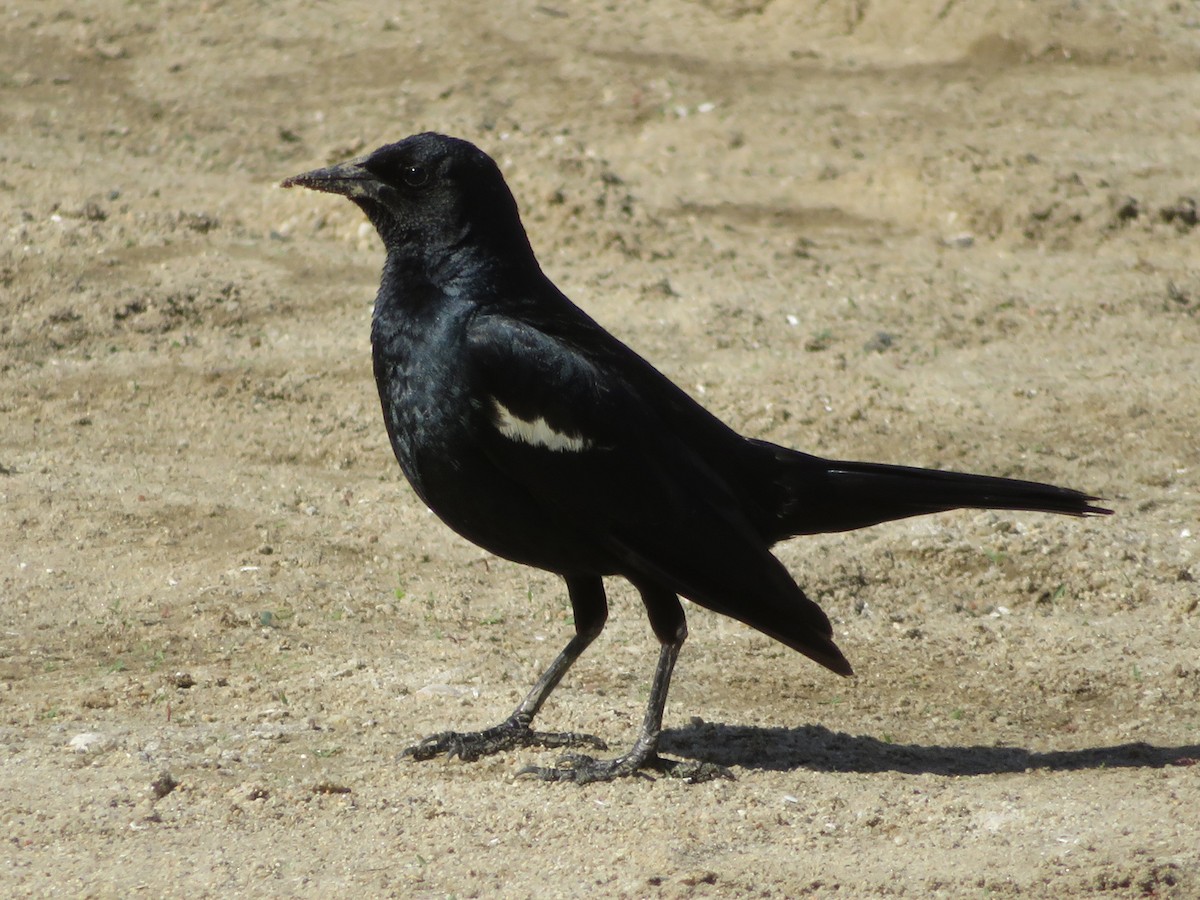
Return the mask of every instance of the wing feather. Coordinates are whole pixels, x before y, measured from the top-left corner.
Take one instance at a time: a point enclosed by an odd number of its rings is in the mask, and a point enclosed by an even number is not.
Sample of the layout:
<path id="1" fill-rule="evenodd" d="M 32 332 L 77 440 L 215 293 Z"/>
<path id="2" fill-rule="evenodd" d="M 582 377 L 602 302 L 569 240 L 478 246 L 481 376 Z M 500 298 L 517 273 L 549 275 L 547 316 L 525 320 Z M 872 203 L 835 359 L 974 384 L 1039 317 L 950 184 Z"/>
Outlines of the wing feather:
<path id="1" fill-rule="evenodd" d="M 604 544 L 618 564 L 617 573 L 649 577 L 697 603 L 751 625 L 837 671 L 848 672 L 849 666 L 832 642 L 830 622 L 817 605 L 807 598 L 767 547 L 726 480 L 661 415 L 662 396 L 647 392 L 644 381 L 627 377 L 614 350 L 606 359 L 581 351 L 581 343 L 551 335 L 524 322 L 490 315 L 476 319 L 469 334 L 472 392 L 493 404 L 493 429 L 485 431 L 483 449 L 504 474 L 518 483 L 556 518 L 579 524 L 593 539 Z"/>

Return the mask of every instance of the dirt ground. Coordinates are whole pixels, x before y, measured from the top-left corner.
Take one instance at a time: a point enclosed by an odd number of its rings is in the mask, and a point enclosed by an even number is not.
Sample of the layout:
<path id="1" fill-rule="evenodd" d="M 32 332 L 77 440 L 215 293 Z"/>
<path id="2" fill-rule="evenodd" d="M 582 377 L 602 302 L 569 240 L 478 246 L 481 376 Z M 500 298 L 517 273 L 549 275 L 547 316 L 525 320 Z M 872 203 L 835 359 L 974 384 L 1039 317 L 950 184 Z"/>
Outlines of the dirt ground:
<path id="1" fill-rule="evenodd" d="M 1195 2 L 780 0 L 368 3 L 21 0 L 0 4 L 0 815 L 0 892 L 7 896 L 793 897 L 1200 896 L 1200 225 L 1200 9 Z M 1110 498 L 1112 519 L 961 512 L 782 544 L 776 552 L 829 615 L 858 676 L 844 681 L 737 623 L 689 606 L 690 630 L 667 710 L 666 751 L 731 766 L 737 780 L 698 784 L 642 779 L 579 788 L 513 778 L 522 764 L 554 762 L 554 751 L 522 751 L 475 763 L 397 760 L 398 751 L 426 733 L 501 721 L 572 631 L 559 580 L 488 556 L 443 528 L 406 487 L 387 445 L 370 374 L 368 320 L 382 252 L 351 203 L 276 186 L 281 178 L 428 128 L 467 137 L 494 154 L 509 178 L 544 267 L 572 298 L 741 431 L 820 454 L 1051 480 Z M 631 742 L 646 698 L 656 647 L 635 595 L 614 581 L 611 625 L 550 701 L 540 723 Z"/>

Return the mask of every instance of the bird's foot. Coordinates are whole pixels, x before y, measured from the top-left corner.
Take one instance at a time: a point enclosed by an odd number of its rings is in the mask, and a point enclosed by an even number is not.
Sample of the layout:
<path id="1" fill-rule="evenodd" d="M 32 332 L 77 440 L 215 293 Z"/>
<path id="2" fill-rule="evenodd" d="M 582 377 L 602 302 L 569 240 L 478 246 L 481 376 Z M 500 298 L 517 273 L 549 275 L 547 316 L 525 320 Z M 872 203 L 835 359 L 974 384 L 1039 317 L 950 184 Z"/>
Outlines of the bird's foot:
<path id="1" fill-rule="evenodd" d="M 667 777 L 680 779 L 693 784 L 719 779 L 736 780 L 729 768 L 712 763 L 695 761 L 688 762 L 660 757 L 655 753 L 643 755 L 632 752 L 612 759 L 598 759 L 582 754 L 569 754 L 560 759 L 557 767 L 527 766 L 518 772 L 518 776 L 530 776 L 544 781 L 569 782 L 580 784 L 609 781 L 625 777 L 653 777 L 645 770 L 652 770 Z"/>
<path id="2" fill-rule="evenodd" d="M 515 716 L 500 725 L 475 732 L 444 732 L 432 735 L 405 749 L 402 754 L 422 762 L 443 754 L 450 758 L 457 757 L 468 763 L 486 756 L 516 748 L 535 746 L 553 748 L 589 747 L 601 750 L 607 749 L 607 744 L 600 738 L 590 734 L 574 732 L 543 732 L 531 730 L 529 721 Z"/>

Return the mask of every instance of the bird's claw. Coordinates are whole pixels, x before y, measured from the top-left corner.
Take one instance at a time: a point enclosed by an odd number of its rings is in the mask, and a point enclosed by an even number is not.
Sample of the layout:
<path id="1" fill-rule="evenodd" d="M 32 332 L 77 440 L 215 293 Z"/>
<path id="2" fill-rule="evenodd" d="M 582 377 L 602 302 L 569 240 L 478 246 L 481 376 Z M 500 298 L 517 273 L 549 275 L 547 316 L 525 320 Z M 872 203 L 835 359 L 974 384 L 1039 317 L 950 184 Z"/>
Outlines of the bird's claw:
<path id="1" fill-rule="evenodd" d="M 568 754 L 560 759 L 557 766 L 552 767 L 534 766 L 527 766 L 518 771 L 518 777 L 527 776 L 543 781 L 558 782 L 570 782 L 582 785 L 597 782 L 611 781 L 623 777 L 635 777 L 650 778 L 647 773 L 640 771 L 640 764 L 628 756 L 598 760 L 586 754 Z"/>
<path id="2" fill-rule="evenodd" d="M 449 758 L 457 757 L 466 762 L 476 761 L 482 757 L 517 748 L 534 746 L 552 748 L 588 747 L 601 750 L 607 749 L 607 744 L 598 736 L 576 732 L 542 732 L 532 730 L 528 722 L 511 719 L 499 725 L 476 732 L 443 732 L 429 736 L 404 750 L 402 755 L 422 762 L 444 754 Z"/>
<path id="3" fill-rule="evenodd" d="M 652 770 L 670 778 L 680 779 L 693 784 L 719 779 L 736 780 L 730 769 L 713 763 L 669 759 L 653 754 L 641 760 L 631 753 L 617 758 L 599 760 L 584 754 L 568 754 L 560 759 L 557 767 L 526 766 L 518 772 L 517 776 L 527 776 L 545 781 L 584 784 L 610 781 L 624 777 L 653 778 L 647 770 Z"/>

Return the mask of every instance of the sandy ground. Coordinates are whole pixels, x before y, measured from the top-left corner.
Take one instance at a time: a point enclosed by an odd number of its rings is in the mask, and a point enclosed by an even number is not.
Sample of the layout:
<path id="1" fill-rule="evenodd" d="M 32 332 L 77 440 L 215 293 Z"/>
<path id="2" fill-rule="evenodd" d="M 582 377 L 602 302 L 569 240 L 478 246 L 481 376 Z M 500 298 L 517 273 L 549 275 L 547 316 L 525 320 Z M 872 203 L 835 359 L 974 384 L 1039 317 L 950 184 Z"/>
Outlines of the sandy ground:
<path id="1" fill-rule="evenodd" d="M 7 896 L 419 896 L 423 897 L 1200 896 L 1200 437 L 1200 226 L 1200 8 L 1195 3 L 704 0 L 386 4 L 24 0 L 0 5 L 0 737 L 0 892 Z M 389 452 L 371 384 L 367 324 L 382 253 L 350 203 L 275 186 L 281 178 L 427 128 L 464 136 L 491 151 L 507 173 L 544 266 L 574 299 L 741 431 L 822 454 L 1050 480 L 1105 495 L 1118 512 L 1108 521 L 963 512 L 782 544 L 777 553 L 827 611 L 859 676 L 843 681 L 739 624 L 696 609 L 667 712 L 667 751 L 732 766 L 736 781 L 635 780 L 578 788 L 512 778 L 521 764 L 554 762 L 552 751 L 510 753 L 476 764 L 398 761 L 398 750 L 430 731 L 491 725 L 505 716 L 572 630 L 558 580 L 487 556 L 445 530 L 407 489 Z M 637 598 L 618 581 L 609 628 L 548 704 L 542 725 L 593 731 L 622 746 L 638 726 L 656 651 Z"/>

